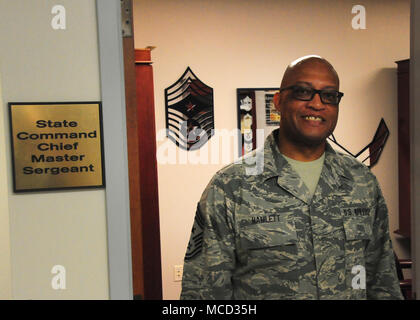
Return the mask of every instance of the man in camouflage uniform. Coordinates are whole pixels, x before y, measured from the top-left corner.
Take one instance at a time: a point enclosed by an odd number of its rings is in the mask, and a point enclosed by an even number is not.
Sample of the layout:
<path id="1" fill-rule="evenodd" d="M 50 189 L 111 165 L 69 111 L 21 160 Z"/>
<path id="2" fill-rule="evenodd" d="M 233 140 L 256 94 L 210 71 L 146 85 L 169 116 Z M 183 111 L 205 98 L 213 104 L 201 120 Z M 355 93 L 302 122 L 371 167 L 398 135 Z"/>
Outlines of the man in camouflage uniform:
<path id="1" fill-rule="evenodd" d="M 263 150 L 255 151 L 241 161 L 225 167 L 215 175 L 205 190 L 198 205 L 193 228 L 185 259 L 181 299 L 402 299 L 397 276 L 389 232 L 387 208 L 376 178 L 368 168 L 350 156 L 338 153 L 325 141 L 335 128 L 338 116 L 338 104 L 342 95 L 339 91 L 339 78 L 331 64 L 321 57 L 309 56 L 297 60 L 288 66 L 284 75 L 279 93 L 275 95 L 274 103 L 281 115 L 280 127 L 267 137 Z"/>

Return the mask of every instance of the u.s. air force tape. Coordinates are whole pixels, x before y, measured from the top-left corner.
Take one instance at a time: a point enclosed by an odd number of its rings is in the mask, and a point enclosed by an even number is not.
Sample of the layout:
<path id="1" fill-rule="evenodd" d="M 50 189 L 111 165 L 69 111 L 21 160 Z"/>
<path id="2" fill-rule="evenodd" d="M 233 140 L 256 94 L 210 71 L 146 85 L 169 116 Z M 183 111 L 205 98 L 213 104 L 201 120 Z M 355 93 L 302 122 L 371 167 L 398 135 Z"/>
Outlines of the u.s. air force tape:
<path id="1" fill-rule="evenodd" d="M 193 226 L 191 234 L 186 253 L 185 260 L 190 260 L 197 256 L 197 255 L 201 253 L 202 249 L 203 238 L 204 222 L 204 218 L 200 209 L 199 205 L 197 205 L 197 208 Z"/>

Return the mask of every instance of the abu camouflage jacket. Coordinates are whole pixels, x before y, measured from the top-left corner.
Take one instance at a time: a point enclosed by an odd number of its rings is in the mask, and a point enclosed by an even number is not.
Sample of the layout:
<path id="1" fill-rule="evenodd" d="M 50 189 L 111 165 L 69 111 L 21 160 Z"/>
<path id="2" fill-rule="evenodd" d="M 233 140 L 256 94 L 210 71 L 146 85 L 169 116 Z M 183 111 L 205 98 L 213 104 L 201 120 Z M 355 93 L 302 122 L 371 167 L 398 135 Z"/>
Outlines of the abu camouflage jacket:
<path id="1" fill-rule="evenodd" d="M 263 150 L 256 151 L 244 161 L 232 164 L 219 171 L 206 188 L 198 205 L 194 224 L 185 259 L 181 299 L 402 299 L 397 275 L 389 232 L 387 207 L 376 178 L 369 169 L 350 156 L 338 153 L 327 145 L 323 169 L 313 199 L 308 198 L 308 190 L 298 175 L 279 152 L 276 139 L 278 130 L 275 130 L 266 140 Z"/>

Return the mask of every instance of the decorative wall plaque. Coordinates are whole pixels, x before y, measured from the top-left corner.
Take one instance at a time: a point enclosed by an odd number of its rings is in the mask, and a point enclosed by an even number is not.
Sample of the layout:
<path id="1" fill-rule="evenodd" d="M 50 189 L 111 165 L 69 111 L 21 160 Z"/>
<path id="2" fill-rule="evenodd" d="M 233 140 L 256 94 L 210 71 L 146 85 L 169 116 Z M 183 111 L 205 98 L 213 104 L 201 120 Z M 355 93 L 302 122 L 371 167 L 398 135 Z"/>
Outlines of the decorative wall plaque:
<path id="1" fill-rule="evenodd" d="M 279 126 L 280 119 L 280 115 L 274 107 L 273 99 L 274 95 L 278 90 L 278 88 L 273 87 L 271 88 L 237 88 L 237 103 L 238 107 L 237 111 L 238 117 L 238 126 L 241 134 L 238 138 L 238 155 L 241 156 L 251 152 L 257 147 L 257 130 L 262 129 L 267 132 L 270 132 L 274 129 Z"/>
<path id="2" fill-rule="evenodd" d="M 103 150 L 101 102 L 60 102 L 56 103 L 9 103 L 13 166 L 14 192 L 76 188 L 101 187 L 105 185 L 104 180 Z"/>
<path id="3" fill-rule="evenodd" d="M 174 84 L 165 89 L 165 104 L 167 137 L 181 148 L 188 151 L 198 149 L 202 146 L 210 139 L 214 132 L 214 118 L 213 89 L 202 82 L 192 71 L 188 66 L 186 70 L 183 74 Z"/>
<path id="4" fill-rule="evenodd" d="M 266 124 L 268 125 L 275 126 L 279 126 L 280 122 L 280 113 L 275 108 L 273 100 L 274 98 L 274 94 L 270 93 L 266 93 L 268 94 L 265 94 L 266 116 Z"/>
<path id="5" fill-rule="evenodd" d="M 345 152 L 350 155 L 356 158 L 361 162 L 366 164 L 367 166 L 371 168 L 377 164 L 384 148 L 390 133 L 388 128 L 383 118 L 382 118 L 379 124 L 375 134 L 371 142 L 361 149 L 358 153 L 354 154 L 349 151 L 337 141 L 333 134 L 327 138 L 337 146 L 341 148 Z"/>

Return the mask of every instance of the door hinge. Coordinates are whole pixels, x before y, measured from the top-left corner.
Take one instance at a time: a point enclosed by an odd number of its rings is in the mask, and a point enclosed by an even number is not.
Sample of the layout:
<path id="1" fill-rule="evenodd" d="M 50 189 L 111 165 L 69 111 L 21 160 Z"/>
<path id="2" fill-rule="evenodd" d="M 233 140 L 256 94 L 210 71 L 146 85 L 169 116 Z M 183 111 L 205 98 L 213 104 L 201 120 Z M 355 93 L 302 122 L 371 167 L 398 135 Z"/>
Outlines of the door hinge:
<path id="1" fill-rule="evenodd" d="M 121 16 L 122 32 L 122 36 L 125 37 L 132 37 L 133 35 L 133 23 L 132 4 L 132 0 L 121 0 Z"/>

